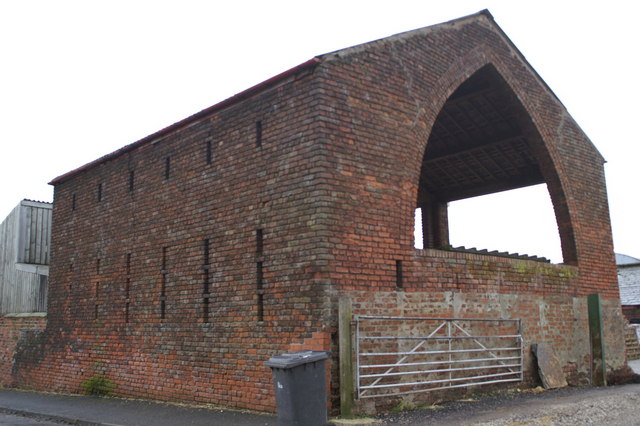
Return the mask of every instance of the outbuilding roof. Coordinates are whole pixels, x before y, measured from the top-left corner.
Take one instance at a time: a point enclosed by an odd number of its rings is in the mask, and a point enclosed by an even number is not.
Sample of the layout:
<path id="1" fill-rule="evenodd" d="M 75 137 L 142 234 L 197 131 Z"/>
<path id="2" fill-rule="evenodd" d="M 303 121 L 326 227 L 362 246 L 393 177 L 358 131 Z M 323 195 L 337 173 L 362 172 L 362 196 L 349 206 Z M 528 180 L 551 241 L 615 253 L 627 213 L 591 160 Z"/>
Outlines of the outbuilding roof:
<path id="1" fill-rule="evenodd" d="M 619 266 L 633 265 L 635 264 L 640 265 L 640 259 L 638 259 L 628 255 L 616 253 L 615 256 L 616 260 L 616 264 Z"/>

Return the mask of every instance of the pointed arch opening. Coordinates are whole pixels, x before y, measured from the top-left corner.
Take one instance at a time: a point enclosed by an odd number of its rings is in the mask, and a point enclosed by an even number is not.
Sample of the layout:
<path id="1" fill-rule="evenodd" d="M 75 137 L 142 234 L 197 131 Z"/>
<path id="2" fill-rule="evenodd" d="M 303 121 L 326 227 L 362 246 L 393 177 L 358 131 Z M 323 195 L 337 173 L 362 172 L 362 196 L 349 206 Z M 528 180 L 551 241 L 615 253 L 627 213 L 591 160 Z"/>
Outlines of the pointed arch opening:
<path id="1" fill-rule="evenodd" d="M 575 264 L 576 253 L 572 227 L 567 206 L 558 176 L 544 142 L 533 121 L 512 89 L 492 64 L 488 64 L 478 70 L 459 86 L 447 99 L 434 122 L 426 147 L 422 162 L 416 206 L 420 218 L 416 221 L 422 228 L 420 234 L 424 248 L 455 250 L 469 250 L 463 247 L 453 248 L 450 243 L 448 206 L 453 202 L 536 185 L 546 185 L 552 204 L 564 263 Z M 506 254 L 498 247 L 485 247 L 499 250 L 492 253 Z M 527 223 L 522 226 L 536 227 L 536 223 Z M 477 219 L 477 226 L 482 226 L 481 219 Z"/>

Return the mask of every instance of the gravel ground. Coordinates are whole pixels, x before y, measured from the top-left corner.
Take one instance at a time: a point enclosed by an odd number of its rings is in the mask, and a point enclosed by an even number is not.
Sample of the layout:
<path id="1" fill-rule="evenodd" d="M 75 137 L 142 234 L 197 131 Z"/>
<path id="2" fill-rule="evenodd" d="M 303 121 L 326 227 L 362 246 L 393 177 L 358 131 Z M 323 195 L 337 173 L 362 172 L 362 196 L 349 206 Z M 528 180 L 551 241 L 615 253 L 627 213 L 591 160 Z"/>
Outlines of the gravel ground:
<path id="1" fill-rule="evenodd" d="M 532 392 L 515 392 L 483 398 L 473 401 L 443 403 L 440 408 L 415 410 L 389 414 L 376 418 L 373 424 L 386 425 L 484 425 L 492 426 L 543 425 L 640 425 L 640 383 L 600 388 L 568 388 L 546 391 L 537 394 Z"/>

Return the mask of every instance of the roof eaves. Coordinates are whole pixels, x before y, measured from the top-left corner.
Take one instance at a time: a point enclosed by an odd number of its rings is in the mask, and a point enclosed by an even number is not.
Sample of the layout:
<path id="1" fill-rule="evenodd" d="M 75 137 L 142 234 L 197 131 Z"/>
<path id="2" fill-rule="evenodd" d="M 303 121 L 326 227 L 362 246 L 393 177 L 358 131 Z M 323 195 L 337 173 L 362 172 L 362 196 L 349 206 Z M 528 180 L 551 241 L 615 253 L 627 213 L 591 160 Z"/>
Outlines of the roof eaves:
<path id="1" fill-rule="evenodd" d="M 304 70 L 315 67 L 322 60 L 318 57 L 315 57 L 303 63 L 266 80 L 243 91 L 231 97 L 171 125 L 126 146 L 55 178 L 49 184 L 55 186 L 82 172 L 114 159 L 126 153 L 137 149 L 142 146 L 157 140 L 165 136 L 178 129 L 198 121 L 208 116 L 213 113 L 224 109 L 232 105 L 247 99 L 263 91 L 276 85 L 286 79 Z"/>
<path id="2" fill-rule="evenodd" d="M 617 266 L 618 268 L 622 268 L 639 267 L 640 266 L 640 262 L 635 262 L 637 263 L 632 263 L 618 264 Z"/>

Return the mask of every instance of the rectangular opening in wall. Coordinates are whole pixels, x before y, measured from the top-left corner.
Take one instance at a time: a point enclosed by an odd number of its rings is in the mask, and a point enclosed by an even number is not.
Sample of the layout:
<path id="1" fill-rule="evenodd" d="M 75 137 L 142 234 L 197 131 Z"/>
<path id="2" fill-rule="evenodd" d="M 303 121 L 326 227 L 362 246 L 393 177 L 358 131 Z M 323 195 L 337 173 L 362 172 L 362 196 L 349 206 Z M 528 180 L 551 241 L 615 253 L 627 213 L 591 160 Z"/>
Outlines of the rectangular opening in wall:
<path id="1" fill-rule="evenodd" d="M 97 188 L 97 201 L 100 202 L 102 201 L 103 195 L 103 187 L 102 183 L 98 183 Z"/>
<path id="2" fill-rule="evenodd" d="M 68 281 L 67 282 L 67 291 L 70 293 L 72 289 L 72 277 L 69 277 Z M 75 264 L 71 263 L 69 265 L 69 272 L 71 275 L 74 271 L 74 265 Z"/>
<path id="3" fill-rule="evenodd" d="M 264 319 L 264 298 L 263 289 L 264 285 L 263 266 L 263 261 L 256 262 L 256 276 L 257 310 L 257 320 L 261 323 Z"/>
<path id="4" fill-rule="evenodd" d="M 160 298 L 160 319 L 163 320 L 165 319 L 166 307 L 166 295 L 167 273 L 168 275 L 167 266 L 167 254 L 168 248 L 163 246 L 162 250 L 161 265 L 161 275 Z"/>
<path id="5" fill-rule="evenodd" d="M 263 289 L 263 263 L 264 262 L 260 261 L 256 263 L 256 287 L 259 291 Z"/>
<path id="6" fill-rule="evenodd" d="M 260 148 L 262 145 L 262 122 L 260 121 L 256 121 L 256 130 L 255 143 L 256 147 Z"/>
<path id="7" fill-rule="evenodd" d="M 95 294 L 94 313 L 94 319 L 98 320 L 99 306 L 99 299 L 100 287 L 100 283 L 96 281 L 95 286 Z"/>
<path id="8" fill-rule="evenodd" d="M 212 142 L 210 139 L 206 141 L 205 148 L 205 152 L 206 164 L 208 165 L 212 164 Z"/>
<path id="9" fill-rule="evenodd" d="M 164 174 L 165 180 L 168 180 L 170 178 L 171 166 L 171 159 L 169 156 L 165 158 L 165 169 Z"/>
<path id="10" fill-rule="evenodd" d="M 209 322 L 209 298 L 207 297 L 206 296 L 203 300 L 203 322 Z"/>
<path id="11" fill-rule="evenodd" d="M 396 287 L 400 289 L 401 288 L 403 288 L 403 264 L 402 260 L 396 260 L 395 264 L 397 265 L 395 266 L 396 272 Z"/>
<path id="12" fill-rule="evenodd" d="M 135 171 L 134 170 L 130 170 L 129 175 L 129 192 L 133 192 L 134 188 L 135 175 Z"/>
<path id="13" fill-rule="evenodd" d="M 203 295 L 202 302 L 203 322 L 209 322 L 209 301 L 210 285 L 209 262 L 210 262 L 209 257 L 210 243 L 209 239 L 204 239 L 203 242 Z"/>
<path id="14" fill-rule="evenodd" d="M 259 256 L 263 254 L 263 246 L 264 248 L 263 239 L 263 229 L 256 229 L 256 254 Z"/>
<path id="15" fill-rule="evenodd" d="M 99 275 L 100 275 L 101 271 L 101 260 L 102 259 L 98 258 L 96 260 L 96 274 Z"/>
<path id="16" fill-rule="evenodd" d="M 126 273 L 125 284 L 125 323 L 129 323 L 129 315 L 130 295 L 131 273 L 131 260 L 132 254 L 128 252 L 125 257 L 125 269 Z"/>
<path id="17" fill-rule="evenodd" d="M 262 294 L 258 294 L 257 297 L 257 321 L 259 322 L 263 322 L 264 320 L 264 295 Z"/>

